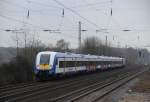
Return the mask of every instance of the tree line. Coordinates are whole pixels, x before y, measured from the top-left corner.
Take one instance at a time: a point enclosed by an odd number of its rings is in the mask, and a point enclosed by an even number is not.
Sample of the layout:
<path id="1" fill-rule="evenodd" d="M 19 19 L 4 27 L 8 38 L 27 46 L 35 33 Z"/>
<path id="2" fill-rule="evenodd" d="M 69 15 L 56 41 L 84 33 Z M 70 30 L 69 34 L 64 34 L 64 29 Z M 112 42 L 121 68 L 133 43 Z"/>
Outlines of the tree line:
<path id="1" fill-rule="evenodd" d="M 49 45 L 51 46 L 47 46 L 44 44 L 39 40 L 32 39 L 31 41 L 28 41 L 28 43 L 26 43 L 24 47 L 19 47 L 17 51 L 16 57 L 12 58 L 10 62 L 2 64 L 0 67 L 0 82 L 4 84 L 9 83 L 17 83 L 24 82 L 33 81 L 34 79 L 33 69 L 36 55 L 38 52 L 47 50 L 61 52 L 69 52 L 78 53 L 95 55 L 112 56 L 123 57 L 127 59 L 127 64 L 147 64 L 149 60 L 149 52 L 145 49 L 140 49 L 140 50 L 132 48 L 123 48 L 111 47 L 113 46 L 103 44 L 101 40 L 95 37 L 87 37 L 83 42 L 80 49 L 71 49 L 70 47 L 70 43 L 66 41 L 63 39 L 58 40 L 55 46 Z"/>

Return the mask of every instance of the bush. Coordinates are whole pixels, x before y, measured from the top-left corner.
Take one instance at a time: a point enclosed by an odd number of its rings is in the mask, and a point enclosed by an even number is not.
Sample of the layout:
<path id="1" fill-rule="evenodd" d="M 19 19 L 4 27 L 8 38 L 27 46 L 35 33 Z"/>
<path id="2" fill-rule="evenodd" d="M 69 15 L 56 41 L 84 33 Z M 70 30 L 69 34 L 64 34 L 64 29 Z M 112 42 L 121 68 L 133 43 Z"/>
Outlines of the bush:
<path id="1" fill-rule="evenodd" d="M 0 74 L 0 80 L 1 80 L 3 84 L 8 83 L 16 83 L 21 82 L 32 81 L 33 79 L 32 77 L 33 73 L 32 69 L 33 69 L 31 64 L 28 63 L 27 59 L 25 59 L 25 58 L 21 56 L 18 56 L 16 57 L 11 61 L 9 63 L 1 65 L 0 68 L 1 69 Z"/>

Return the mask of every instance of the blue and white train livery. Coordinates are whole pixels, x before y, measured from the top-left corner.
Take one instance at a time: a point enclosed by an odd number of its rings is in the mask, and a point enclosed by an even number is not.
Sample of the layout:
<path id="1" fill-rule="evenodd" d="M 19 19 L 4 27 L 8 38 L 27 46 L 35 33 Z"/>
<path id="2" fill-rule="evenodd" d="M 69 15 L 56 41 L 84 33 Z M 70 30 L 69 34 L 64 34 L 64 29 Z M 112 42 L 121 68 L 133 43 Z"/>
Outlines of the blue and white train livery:
<path id="1" fill-rule="evenodd" d="M 57 75 L 63 75 L 69 73 L 75 73 L 83 71 L 87 72 L 91 71 L 95 71 L 99 69 L 105 69 L 121 67 L 125 66 L 125 58 L 115 57 L 102 56 L 90 55 L 77 54 L 71 53 L 64 53 L 56 52 L 46 51 L 42 51 L 44 52 L 39 52 L 36 57 L 36 59 L 34 71 L 37 78 L 48 77 L 54 76 Z"/>

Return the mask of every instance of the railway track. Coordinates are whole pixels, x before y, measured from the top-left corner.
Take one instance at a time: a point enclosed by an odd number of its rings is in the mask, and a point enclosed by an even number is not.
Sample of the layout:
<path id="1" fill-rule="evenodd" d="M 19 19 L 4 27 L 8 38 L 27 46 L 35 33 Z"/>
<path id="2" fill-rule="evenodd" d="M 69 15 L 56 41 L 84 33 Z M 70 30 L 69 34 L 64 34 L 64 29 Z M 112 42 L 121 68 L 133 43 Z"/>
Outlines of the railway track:
<path id="1" fill-rule="evenodd" d="M 5 89 L 2 89 L 7 91 L 1 91 L 0 96 L 0 100 L 3 100 L 8 99 L 12 97 L 16 97 L 17 95 L 19 96 L 23 94 L 25 95 L 26 93 L 27 95 L 33 92 L 35 92 L 40 90 L 44 91 L 42 90 L 49 88 L 49 87 L 51 88 L 55 88 L 53 87 L 57 86 L 57 88 L 62 87 L 62 84 L 72 83 L 73 85 L 73 83 L 75 84 L 76 82 L 83 81 L 83 78 L 91 76 L 93 77 L 97 76 L 98 73 L 94 74 L 96 75 L 91 75 L 93 74 L 85 76 L 82 77 L 82 76 L 74 80 L 71 79 L 73 78 L 66 80 L 60 80 L 62 81 L 57 83 L 53 82 L 39 83 L 37 85 L 35 84 L 25 85 L 25 88 L 22 84 L 15 87 L 13 85 L 12 89 L 10 86 L 9 90 Z M 122 71 L 120 68 L 119 70 L 115 72 L 115 70 L 112 74 Z M 108 71 L 109 72 L 104 72 L 107 74 L 110 72 Z M 59 86 L 60 84 L 61 86 L 61 87 Z M 37 93 L 33 93 L 36 94 L 37 94 Z M 37 92 L 39 93 L 41 92 Z"/>
<path id="2" fill-rule="evenodd" d="M 119 81 L 116 83 L 114 83 L 108 86 L 106 85 L 105 89 L 104 90 L 108 89 L 109 87 L 109 90 L 96 97 L 96 98 L 91 100 L 91 102 L 95 102 L 99 101 L 110 94 L 112 92 L 122 86 L 126 84 L 130 81 L 137 77 L 138 76 L 145 72 L 145 71 L 141 72 L 140 72 L 136 74 L 129 77 L 122 79 L 124 80 Z"/>
<path id="3" fill-rule="evenodd" d="M 28 82 L 30 83 L 25 83 L 15 84 L 9 85 L 11 84 L 7 85 L 4 85 L 0 87 L 0 90 L 4 92 L 4 91 L 15 90 L 15 89 L 27 87 L 36 85 L 42 83 L 40 82 Z"/>
<path id="4" fill-rule="evenodd" d="M 49 84 L 52 82 L 45 81 L 43 82 L 35 82 L 27 83 L 13 84 L 14 85 L 9 84 L 5 86 L 1 86 L 0 88 L 1 92 L 5 92 L 3 93 L 11 91 L 10 92 L 13 90 L 16 91 L 16 88 L 18 90 L 19 89 L 23 89 L 27 87 L 30 87 L 35 86 L 33 87 L 37 86 L 41 86 L 42 84 L 42 86 L 48 83 Z M 67 79 L 67 81 L 68 81 L 68 80 Z"/>
<path id="5" fill-rule="evenodd" d="M 86 92 L 91 92 L 91 90 L 96 89 L 94 88 L 102 85 L 105 83 L 109 83 L 112 79 L 113 80 L 118 76 L 111 78 L 108 80 L 101 82 L 96 83 L 86 87 L 80 88 L 82 89 L 76 90 L 74 91 L 59 97 L 54 98 L 46 100 L 46 102 L 52 102 L 56 101 L 63 102 L 70 101 L 68 102 L 75 100 L 77 99 L 75 98 L 81 97 L 79 96 L 85 95 L 88 93 Z M 120 74 L 119 76 L 121 76 Z"/>
<path id="6" fill-rule="evenodd" d="M 44 81 L 44 82 L 30 82 L 30 83 L 20 83 L 20 84 L 8 84 L 8 85 L 3 85 L 3 86 L 0 86 L 0 90 L 1 92 L 7 92 L 7 91 L 15 90 L 15 89 L 21 89 L 21 88 L 30 87 L 31 86 L 31 87 L 34 86 L 35 87 L 35 86 L 39 86 L 41 84 L 44 85 L 46 83 L 50 84 L 51 82 L 48 81 Z M 63 81 L 63 79 L 59 79 L 59 81 Z M 70 80 L 68 79 L 67 81 L 69 80 L 69 81 L 72 80 L 73 78 L 70 79 Z M 75 76 L 75 77 L 79 77 L 79 76 Z M 79 80 L 80 78 L 76 80 Z M 82 77 L 81 78 L 82 78 Z M 54 82 L 53 83 L 54 83 Z"/>
<path id="7" fill-rule="evenodd" d="M 90 102 L 97 102 L 101 100 L 105 97 L 107 96 L 112 92 L 122 86 L 126 84 L 133 79 L 141 74 L 145 72 L 146 71 L 142 71 L 140 72 L 139 72 L 134 75 L 129 76 L 115 80 L 114 82 L 111 82 L 102 86 L 103 87 L 98 87 L 92 90 L 90 91 L 92 92 L 88 92 L 83 95 L 82 95 L 71 100 L 68 101 L 75 102 L 79 102 L 83 101 L 84 102 L 86 100 L 90 100 Z M 88 99 L 86 98 L 89 97 Z"/>
<path id="8" fill-rule="evenodd" d="M 83 76 L 73 80 L 74 79 L 63 80 L 59 82 L 59 81 L 54 82 L 40 83 L 37 85 L 30 86 L 19 88 L 14 89 L 2 92 L 1 94 L 0 92 L 0 100 L 5 101 L 14 102 L 18 102 L 22 101 L 27 102 L 36 101 L 52 101 L 48 99 L 53 99 L 53 97 L 57 98 L 67 93 L 74 92 L 74 91 L 88 86 L 92 84 L 97 83 L 97 81 L 98 79 L 101 83 L 103 79 L 104 80 L 105 80 L 111 77 L 116 75 L 116 78 L 118 73 L 118 77 L 121 77 L 121 73 L 128 72 L 126 71 L 130 69 L 120 69 L 112 71 L 104 72 L 106 74 L 101 73 L 102 75 L 103 76 L 99 76 L 100 73 L 98 73 L 91 75 Z M 109 79 L 108 82 L 110 81 Z"/>
<path id="9" fill-rule="evenodd" d="M 122 77 L 116 78 L 112 78 L 109 80 L 102 83 L 101 82 L 97 83 L 94 84 L 83 88 L 67 94 L 56 98 L 46 100 L 45 102 L 96 102 L 100 100 L 105 97 L 116 89 L 122 86 L 139 75 L 143 73 L 148 70 L 145 70 L 143 71 L 131 73 L 124 75 L 120 76 Z"/>
<path id="10" fill-rule="evenodd" d="M 0 95 L 3 97 L 0 97 L 0 99 L 4 100 L 8 99 L 6 100 L 10 99 L 11 101 L 16 100 L 20 100 L 34 96 L 39 96 L 37 95 L 43 94 L 50 91 L 62 88 L 65 88 L 66 87 L 82 81 L 82 82 L 85 81 L 89 80 L 90 79 L 83 80 L 83 78 L 79 79 L 76 79 L 76 82 L 75 80 L 67 81 L 60 83 L 59 83 L 52 85 L 48 83 L 46 85 L 44 84 L 39 86 L 41 87 L 37 87 L 33 88 L 34 87 L 24 88 L 23 89 L 21 88 L 22 89 L 13 90 L 6 92 L 4 92 Z M 119 70 L 121 71 L 113 72 L 112 75 L 118 73 L 119 73 L 123 70 Z M 100 78 L 99 76 L 95 75 L 93 75 L 93 78 Z M 108 73 L 107 71 L 106 73 Z M 90 80 L 92 80 L 91 78 Z"/>

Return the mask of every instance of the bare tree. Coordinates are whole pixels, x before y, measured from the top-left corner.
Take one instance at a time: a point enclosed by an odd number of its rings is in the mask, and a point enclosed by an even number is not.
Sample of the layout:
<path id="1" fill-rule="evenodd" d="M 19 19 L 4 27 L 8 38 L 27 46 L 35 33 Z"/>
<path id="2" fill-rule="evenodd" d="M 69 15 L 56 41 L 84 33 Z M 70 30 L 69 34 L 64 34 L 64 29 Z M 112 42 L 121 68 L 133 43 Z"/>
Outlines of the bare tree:
<path id="1" fill-rule="evenodd" d="M 69 47 L 70 43 L 65 41 L 64 39 L 61 39 L 57 41 L 56 46 L 57 50 L 60 51 L 68 51 L 69 49 Z"/>
<path id="2" fill-rule="evenodd" d="M 89 54 L 96 54 L 101 55 L 103 51 L 101 50 L 103 50 L 103 46 L 100 39 L 99 39 L 95 37 L 89 37 L 85 39 L 82 45 L 81 49 L 82 53 Z"/>

